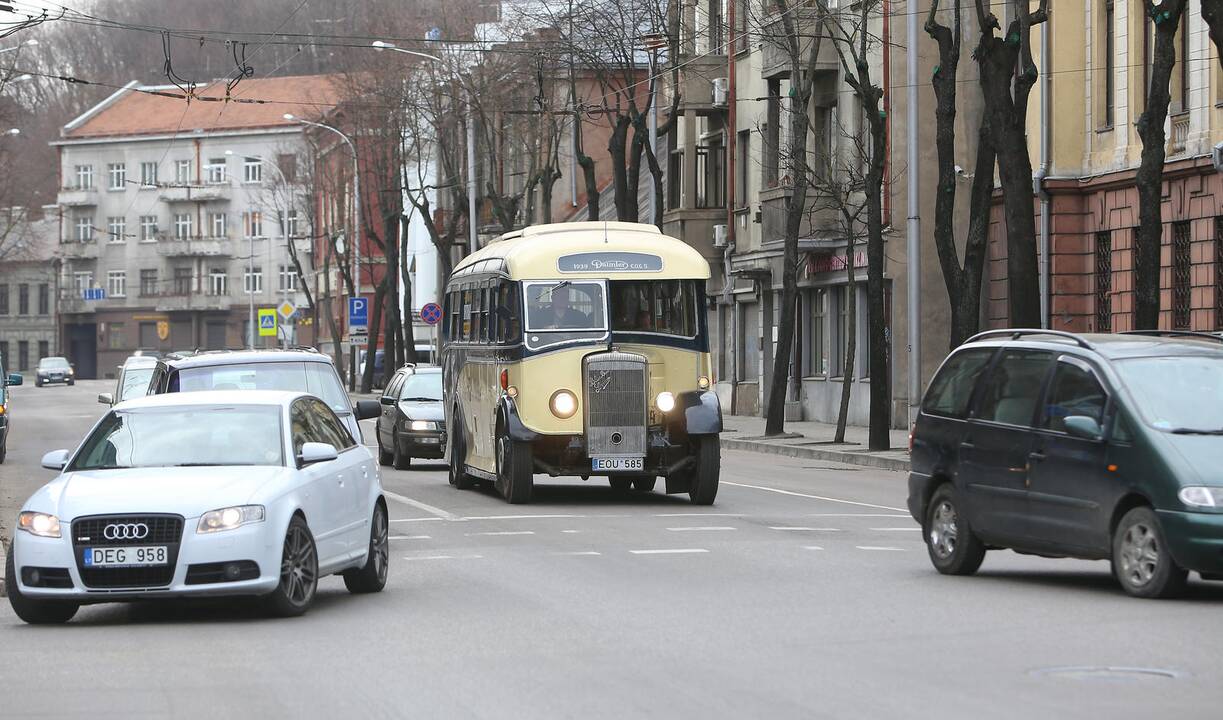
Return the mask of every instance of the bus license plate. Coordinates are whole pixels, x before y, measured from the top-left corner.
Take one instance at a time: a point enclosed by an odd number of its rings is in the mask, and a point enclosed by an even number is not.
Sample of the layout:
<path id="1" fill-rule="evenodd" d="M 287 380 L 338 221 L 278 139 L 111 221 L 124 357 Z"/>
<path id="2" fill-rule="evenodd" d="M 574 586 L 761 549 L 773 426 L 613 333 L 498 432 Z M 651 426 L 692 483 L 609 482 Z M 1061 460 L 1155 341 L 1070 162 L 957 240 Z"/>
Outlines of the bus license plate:
<path id="1" fill-rule="evenodd" d="M 125 567 L 166 565 L 168 561 L 168 551 L 166 546 L 142 546 L 138 547 L 122 547 L 84 548 L 84 566 L 89 567 Z"/>
<path id="2" fill-rule="evenodd" d="M 644 458 L 640 457 L 616 458 L 597 458 L 591 458 L 593 471 L 602 472 L 630 471 L 637 472 L 644 470 Z"/>

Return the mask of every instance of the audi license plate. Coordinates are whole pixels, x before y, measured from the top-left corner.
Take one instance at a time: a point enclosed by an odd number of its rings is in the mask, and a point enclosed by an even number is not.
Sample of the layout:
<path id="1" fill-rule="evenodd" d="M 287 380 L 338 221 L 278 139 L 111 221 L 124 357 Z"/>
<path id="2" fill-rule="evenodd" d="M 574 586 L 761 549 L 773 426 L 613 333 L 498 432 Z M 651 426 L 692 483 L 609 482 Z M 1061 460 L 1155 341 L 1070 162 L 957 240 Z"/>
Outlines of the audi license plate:
<path id="1" fill-rule="evenodd" d="M 92 548 L 88 547 L 84 549 L 84 566 L 89 567 L 122 567 L 168 565 L 168 550 L 166 546 L 134 546 L 132 547 L 104 547 Z"/>
<path id="2" fill-rule="evenodd" d="M 591 458 L 592 466 L 592 470 L 598 472 L 616 472 L 620 471 L 635 472 L 641 472 L 644 468 L 644 458 L 640 457 L 628 457 L 606 458 L 595 457 Z"/>

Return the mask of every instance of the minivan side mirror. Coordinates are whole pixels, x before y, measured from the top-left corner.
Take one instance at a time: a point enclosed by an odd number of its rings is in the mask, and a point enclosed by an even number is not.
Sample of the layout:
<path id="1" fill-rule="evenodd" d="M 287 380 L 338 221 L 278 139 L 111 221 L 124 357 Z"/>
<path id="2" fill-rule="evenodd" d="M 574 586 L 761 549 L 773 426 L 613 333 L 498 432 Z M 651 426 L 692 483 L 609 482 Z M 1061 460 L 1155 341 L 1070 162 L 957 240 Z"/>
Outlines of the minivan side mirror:
<path id="1" fill-rule="evenodd" d="M 41 460 L 41 466 L 46 469 L 60 471 L 66 466 L 70 453 L 68 449 L 60 449 L 46 453 Z"/>
<path id="2" fill-rule="evenodd" d="M 369 400 L 361 400 L 356 403 L 355 410 L 355 415 L 357 420 L 365 420 L 379 417 L 381 414 L 381 409 L 379 401 Z"/>
<path id="3" fill-rule="evenodd" d="M 325 443 L 313 442 L 307 442 L 302 445 L 301 450 L 297 457 L 298 462 L 300 466 L 329 461 L 334 460 L 338 457 L 338 451 L 333 445 Z"/>
<path id="4" fill-rule="evenodd" d="M 98 394 L 97 400 L 100 404 L 109 405 L 113 405 L 114 401 L 113 394 L 108 392 Z"/>
<path id="5" fill-rule="evenodd" d="M 18 373 L 11 373 L 4 380 L 4 385 L 9 386 L 19 386 L 23 384 L 23 376 Z"/>
<path id="6" fill-rule="evenodd" d="M 1068 416 L 1064 418 L 1064 425 L 1067 432 L 1072 436 L 1084 439 L 1097 441 L 1102 439 L 1103 431 L 1100 425 L 1095 419 L 1088 416 Z"/>

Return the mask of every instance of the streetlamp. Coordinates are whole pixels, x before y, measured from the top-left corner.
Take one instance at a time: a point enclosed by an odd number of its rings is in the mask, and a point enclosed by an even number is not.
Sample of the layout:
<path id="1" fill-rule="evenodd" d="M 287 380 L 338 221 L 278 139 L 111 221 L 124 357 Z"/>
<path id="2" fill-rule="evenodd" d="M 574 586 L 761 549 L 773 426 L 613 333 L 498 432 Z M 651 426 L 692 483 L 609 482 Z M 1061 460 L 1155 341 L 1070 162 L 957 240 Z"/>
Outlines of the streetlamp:
<path id="1" fill-rule="evenodd" d="M 253 349 L 255 342 L 255 312 L 253 299 L 254 295 L 254 276 L 253 269 L 254 247 L 254 232 L 249 235 L 248 274 L 250 281 L 250 287 L 247 292 L 249 316 L 248 323 L 248 346 Z M 289 183 L 281 170 L 276 164 L 268 162 L 265 158 L 258 156 L 244 156 L 257 160 L 262 164 L 275 170 L 279 176 L 283 184 L 287 187 Z M 276 207 L 276 211 L 280 216 L 279 222 L 283 236 L 285 235 L 284 226 L 286 216 Z M 233 150 L 227 150 L 223 153 L 227 156 L 235 155 Z"/>
<path id="2" fill-rule="evenodd" d="M 16 51 L 24 47 L 30 47 L 39 45 L 39 41 L 35 39 L 30 39 L 20 43 L 15 46 L 10 48 L 0 49 L 0 54 Z"/>
<path id="3" fill-rule="evenodd" d="M 21 132 L 20 128 L 13 127 L 7 130 L 5 134 L 12 136 L 18 136 Z"/>
<path id="4" fill-rule="evenodd" d="M 467 118 L 467 151 L 468 185 L 469 239 L 469 253 L 475 253 L 478 248 L 478 241 L 476 223 L 476 195 L 477 189 L 475 143 L 474 112 L 469 92 L 469 98 Z M 428 59 L 437 62 L 442 62 L 442 58 L 429 54 L 400 48 L 390 43 L 379 40 L 370 44 L 377 50 L 389 50 Z"/>

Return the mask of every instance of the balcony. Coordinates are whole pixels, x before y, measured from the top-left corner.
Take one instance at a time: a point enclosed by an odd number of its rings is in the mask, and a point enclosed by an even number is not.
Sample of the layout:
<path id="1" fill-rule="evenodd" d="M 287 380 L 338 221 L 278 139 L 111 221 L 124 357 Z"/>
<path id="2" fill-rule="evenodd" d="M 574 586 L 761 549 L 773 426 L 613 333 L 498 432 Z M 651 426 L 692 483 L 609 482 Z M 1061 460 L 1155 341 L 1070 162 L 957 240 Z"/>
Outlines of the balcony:
<path id="1" fill-rule="evenodd" d="M 99 244 L 95 241 L 84 242 L 70 241 L 64 241 L 60 246 L 59 255 L 66 259 L 74 259 L 93 260 L 98 258 L 100 250 Z"/>
<path id="2" fill-rule="evenodd" d="M 156 298 L 156 312 L 205 311 L 221 311 L 228 310 L 230 306 L 229 296 L 194 294 L 164 295 Z"/>
<path id="3" fill-rule="evenodd" d="M 787 78 L 791 71 L 791 59 L 785 44 L 785 29 L 781 14 L 774 13 L 760 19 L 761 69 L 761 78 Z M 806 5 L 796 8 L 791 8 L 790 14 L 794 19 L 802 40 L 800 44 L 800 65 L 805 65 L 818 24 L 818 8 Z M 820 47 L 820 54 L 817 60 L 817 70 L 840 71 L 840 63 L 833 43 L 825 36 Z"/>
<path id="4" fill-rule="evenodd" d="M 232 241 L 228 238 L 216 238 L 190 237 L 188 238 L 173 238 L 159 239 L 157 246 L 158 254 L 167 257 L 226 257 L 232 255 Z"/>
<path id="5" fill-rule="evenodd" d="M 799 233 L 799 251 L 809 251 L 830 250 L 845 247 L 845 242 L 837 208 L 830 203 L 821 203 L 819 193 L 809 189 L 807 197 L 806 209 L 800 222 Z M 760 191 L 762 245 L 765 249 L 780 247 L 785 243 L 787 208 L 793 192 L 789 186 L 779 186 Z"/>
<path id="6" fill-rule="evenodd" d="M 679 67 L 678 84 L 671 83 L 668 95 L 676 92 L 680 94 L 680 111 L 693 111 L 698 115 L 711 115 L 726 110 L 725 99 L 715 105 L 714 90 L 714 80 L 727 78 L 727 60 L 725 55 L 703 55 L 691 57 L 680 55 L 676 63 Z M 671 78 L 671 74 L 667 72 L 666 77 Z"/>
<path id="7" fill-rule="evenodd" d="M 57 196 L 57 203 L 62 206 L 71 207 L 83 207 L 96 206 L 98 202 L 98 193 L 97 189 L 93 187 L 87 188 L 80 188 L 70 187 L 61 189 Z"/>
<path id="8" fill-rule="evenodd" d="M 1187 141 L 1191 130 L 1190 115 L 1188 112 L 1172 115 L 1171 122 L 1171 132 L 1167 151 L 1169 156 L 1173 156 L 1181 154 L 1185 152 L 1187 147 Z"/>
<path id="9" fill-rule="evenodd" d="M 60 297 L 58 304 L 58 309 L 60 314 L 78 314 L 93 313 L 97 305 L 97 301 L 86 301 L 79 297 Z"/>
<path id="10" fill-rule="evenodd" d="M 210 184 L 208 185 L 168 185 L 159 187 L 159 197 L 163 202 L 174 203 L 204 202 L 213 201 L 229 201 L 232 190 L 228 184 Z"/>

